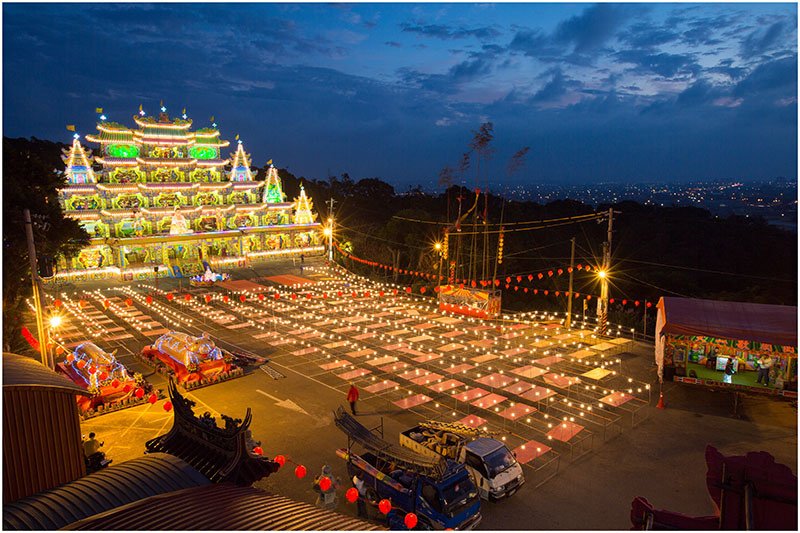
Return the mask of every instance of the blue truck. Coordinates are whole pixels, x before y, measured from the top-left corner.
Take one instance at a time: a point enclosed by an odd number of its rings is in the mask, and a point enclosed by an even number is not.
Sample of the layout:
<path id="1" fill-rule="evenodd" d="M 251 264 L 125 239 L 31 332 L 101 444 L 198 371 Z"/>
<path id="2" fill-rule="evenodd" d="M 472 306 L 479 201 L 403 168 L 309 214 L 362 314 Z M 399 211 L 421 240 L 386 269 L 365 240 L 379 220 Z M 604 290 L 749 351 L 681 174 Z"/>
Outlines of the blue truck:
<path id="1" fill-rule="evenodd" d="M 481 521 L 479 493 L 464 465 L 441 457 L 432 458 L 420 455 L 406 448 L 386 442 L 383 438 L 361 424 L 341 407 L 335 413 L 335 425 L 348 436 L 348 447 L 337 450 L 337 455 L 347 461 L 348 476 L 358 475 L 364 481 L 367 488 L 367 499 L 373 502 L 388 498 L 393 508 L 405 513 L 415 513 L 418 519 L 417 529 L 439 530 L 450 529 L 467 530 L 475 528 Z M 360 455 L 353 452 L 354 443 L 365 449 Z"/>

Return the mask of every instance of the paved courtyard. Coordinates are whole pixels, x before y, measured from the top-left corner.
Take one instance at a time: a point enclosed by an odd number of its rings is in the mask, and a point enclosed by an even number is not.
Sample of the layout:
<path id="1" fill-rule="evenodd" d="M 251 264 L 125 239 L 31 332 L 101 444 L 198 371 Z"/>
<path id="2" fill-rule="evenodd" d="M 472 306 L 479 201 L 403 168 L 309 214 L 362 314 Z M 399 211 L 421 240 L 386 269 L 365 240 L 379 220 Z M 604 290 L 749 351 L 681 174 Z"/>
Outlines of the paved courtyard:
<path id="1" fill-rule="evenodd" d="M 259 483 L 268 490 L 313 503 L 310 479 L 298 480 L 292 474 L 295 464 L 304 464 L 314 476 L 324 464 L 331 464 L 347 489 L 344 464 L 334 453 L 347 439 L 333 424 L 333 410 L 344 403 L 350 382 L 360 388 L 359 419 L 367 426 L 383 425 L 385 439 L 396 442 L 398 432 L 425 419 L 460 421 L 493 432 L 517 453 L 528 483 L 508 501 L 483 505 L 481 529 L 627 529 L 630 499 L 641 494 L 657 506 L 697 515 L 712 512 L 705 487 L 704 447 L 709 442 L 728 454 L 765 449 L 796 471 L 797 441 L 796 407 L 786 402 L 745 397 L 734 415 L 732 395 L 668 383 L 664 388 L 668 409 L 654 409 L 658 394 L 651 346 L 629 340 L 613 328 L 611 337 L 599 338 L 590 330 L 564 328 L 558 315 L 517 314 L 500 321 L 480 321 L 438 312 L 433 299 L 407 295 L 402 288 L 380 285 L 310 260 L 302 271 L 287 261 L 236 273 L 232 282 L 208 289 L 188 289 L 175 280 L 123 285 L 108 283 L 67 287 L 62 297 L 68 320 L 60 332 L 64 347 L 89 339 L 108 351 L 116 349 L 119 360 L 165 391 L 166 380 L 132 355 L 170 328 L 195 334 L 206 331 L 224 348 L 269 357 L 266 368 L 250 367 L 243 377 L 186 393 L 196 404 L 195 411 L 242 417 L 249 406 L 254 411 L 253 432 L 267 455 L 285 454 L 288 467 Z M 169 430 L 172 414 L 164 411 L 162 401 L 96 417 L 83 422 L 84 432 L 95 431 L 105 440 L 107 453 L 116 463 L 141 455 L 145 441 Z M 354 514 L 355 510 L 341 498 L 339 512 Z"/>

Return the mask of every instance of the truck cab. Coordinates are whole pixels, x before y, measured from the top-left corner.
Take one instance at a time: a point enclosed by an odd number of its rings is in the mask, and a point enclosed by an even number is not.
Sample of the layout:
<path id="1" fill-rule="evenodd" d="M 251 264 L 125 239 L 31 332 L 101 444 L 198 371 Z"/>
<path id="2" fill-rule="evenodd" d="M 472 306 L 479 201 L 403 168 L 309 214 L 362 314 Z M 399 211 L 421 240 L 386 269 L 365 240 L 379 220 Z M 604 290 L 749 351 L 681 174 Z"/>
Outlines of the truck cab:
<path id="1" fill-rule="evenodd" d="M 481 497 L 492 502 L 514 494 L 521 487 L 525 480 L 523 471 L 515 456 L 501 440 L 481 436 L 477 430 L 451 423 L 425 422 L 400 433 L 400 444 L 422 455 L 434 458 L 446 458 L 465 465 L 479 491 Z"/>
<path id="2" fill-rule="evenodd" d="M 525 480 L 521 465 L 517 461 L 513 453 L 499 440 L 488 438 L 478 438 L 465 444 L 461 449 L 459 462 L 463 462 L 473 479 L 483 499 L 496 500 L 512 495 L 521 487 Z"/>
<path id="3" fill-rule="evenodd" d="M 358 475 L 368 488 L 368 499 L 376 502 L 382 499 L 389 499 L 393 507 L 407 513 L 415 512 L 419 521 L 419 529 L 438 530 L 449 529 L 470 530 L 475 528 L 481 520 L 479 495 L 470 475 L 462 465 L 449 460 L 444 475 L 440 477 L 434 477 L 401 469 L 378 468 L 383 463 L 375 454 L 368 452 L 358 455 L 340 448 L 336 454 L 347 461 L 348 476 Z"/>

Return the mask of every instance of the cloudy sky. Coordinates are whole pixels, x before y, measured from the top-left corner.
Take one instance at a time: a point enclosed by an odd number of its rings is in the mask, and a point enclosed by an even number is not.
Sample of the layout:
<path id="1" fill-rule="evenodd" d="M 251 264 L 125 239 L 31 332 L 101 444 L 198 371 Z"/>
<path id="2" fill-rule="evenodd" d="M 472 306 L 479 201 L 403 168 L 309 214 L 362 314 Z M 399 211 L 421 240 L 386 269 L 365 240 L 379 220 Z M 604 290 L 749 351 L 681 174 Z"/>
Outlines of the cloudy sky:
<path id="1" fill-rule="evenodd" d="M 457 166 L 474 132 L 484 120 L 494 123 L 494 155 L 481 173 L 493 182 L 679 181 L 697 179 L 766 179 L 781 176 L 797 180 L 797 4 L 15 4 L 3 3 L 3 127 L 5 136 L 29 136 L 69 142 L 65 124 L 75 124 L 82 135 L 93 131 L 97 120 L 95 107 L 102 107 L 110 120 L 131 124 L 140 103 L 148 113 L 156 113 L 161 99 L 172 115 L 185 108 L 197 127 L 206 126 L 213 114 L 225 139 L 239 134 L 258 166 L 270 159 L 296 174 L 316 178 L 347 172 L 354 178 L 380 177 L 402 188 L 410 184 L 434 185 L 443 166 Z M 531 146 L 525 166 L 509 176 L 508 159 L 523 146 Z M 472 186 L 477 171 L 474 165 L 458 180 Z"/>

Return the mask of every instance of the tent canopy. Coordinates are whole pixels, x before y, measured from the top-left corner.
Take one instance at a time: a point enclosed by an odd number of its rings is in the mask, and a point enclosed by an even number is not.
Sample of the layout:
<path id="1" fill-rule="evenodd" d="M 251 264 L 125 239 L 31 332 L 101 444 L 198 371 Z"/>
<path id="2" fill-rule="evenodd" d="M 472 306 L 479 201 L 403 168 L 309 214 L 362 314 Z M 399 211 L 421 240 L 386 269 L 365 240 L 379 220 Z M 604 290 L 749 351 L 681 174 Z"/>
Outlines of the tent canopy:
<path id="1" fill-rule="evenodd" d="M 666 334 L 715 337 L 738 340 L 755 341 L 770 344 L 797 347 L 797 307 L 775 305 L 669 297 L 662 297 L 658 304 L 659 313 L 664 319 L 664 326 L 657 332 L 657 336 Z"/>

